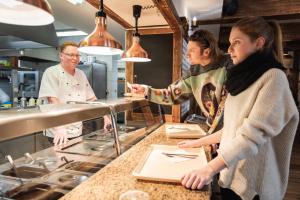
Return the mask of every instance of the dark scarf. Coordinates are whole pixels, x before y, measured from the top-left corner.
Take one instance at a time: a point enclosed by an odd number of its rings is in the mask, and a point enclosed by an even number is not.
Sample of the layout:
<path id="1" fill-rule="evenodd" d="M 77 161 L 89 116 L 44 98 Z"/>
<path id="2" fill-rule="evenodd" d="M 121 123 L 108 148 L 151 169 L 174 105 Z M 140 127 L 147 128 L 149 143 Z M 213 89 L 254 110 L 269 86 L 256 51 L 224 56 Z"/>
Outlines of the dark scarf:
<path id="1" fill-rule="evenodd" d="M 281 63 L 278 62 L 271 53 L 260 52 L 256 52 L 251 55 L 245 59 L 245 60 L 238 64 L 232 67 L 227 69 L 227 80 L 225 84 L 228 91 L 232 96 L 236 96 L 237 95 L 246 89 L 258 79 L 267 71 L 272 68 L 277 68 L 282 70 L 284 69 Z"/>

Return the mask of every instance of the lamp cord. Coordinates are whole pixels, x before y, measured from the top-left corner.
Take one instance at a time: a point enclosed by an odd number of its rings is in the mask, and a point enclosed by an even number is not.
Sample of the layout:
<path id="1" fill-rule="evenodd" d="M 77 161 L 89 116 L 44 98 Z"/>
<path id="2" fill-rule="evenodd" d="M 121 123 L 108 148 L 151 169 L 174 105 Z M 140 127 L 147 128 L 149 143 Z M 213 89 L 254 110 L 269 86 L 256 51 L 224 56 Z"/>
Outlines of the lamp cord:
<path id="1" fill-rule="evenodd" d="M 103 6 L 104 8 L 103 4 L 103 0 L 100 0 L 99 10 L 102 11 L 104 11 L 104 9 Z"/>
<path id="2" fill-rule="evenodd" d="M 138 30 L 138 17 L 135 17 L 135 30 L 136 28 L 135 32 L 137 32 L 134 34 L 139 35 Z"/>

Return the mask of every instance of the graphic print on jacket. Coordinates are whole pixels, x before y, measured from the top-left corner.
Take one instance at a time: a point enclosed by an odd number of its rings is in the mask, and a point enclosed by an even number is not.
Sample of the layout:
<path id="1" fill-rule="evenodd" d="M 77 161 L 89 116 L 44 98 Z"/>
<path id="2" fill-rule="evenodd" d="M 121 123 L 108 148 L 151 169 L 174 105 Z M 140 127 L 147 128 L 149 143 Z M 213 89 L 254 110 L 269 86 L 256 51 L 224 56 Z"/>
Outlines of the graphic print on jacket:
<path id="1" fill-rule="evenodd" d="M 223 86 L 226 78 L 226 67 L 228 63 L 226 59 L 223 59 L 224 61 L 217 65 L 212 64 L 202 67 L 199 65 L 195 65 L 191 66 L 189 74 L 170 85 L 169 85 L 167 89 L 159 89 L 149 88 L 148 93 L 148 99 L 153 102 L 166 105 L 179 104 L 189 99 L 190 95 L 194 95 L 195 98 L 201 110 L 207 119 L 207 123 L 210 127 L 209 133 L 213 133 L 216 127 L 222 122 L 223 112 L 223 107 L 225 106 L 220 106 L 221 101 L 225 101 L 226 93 Z"/>

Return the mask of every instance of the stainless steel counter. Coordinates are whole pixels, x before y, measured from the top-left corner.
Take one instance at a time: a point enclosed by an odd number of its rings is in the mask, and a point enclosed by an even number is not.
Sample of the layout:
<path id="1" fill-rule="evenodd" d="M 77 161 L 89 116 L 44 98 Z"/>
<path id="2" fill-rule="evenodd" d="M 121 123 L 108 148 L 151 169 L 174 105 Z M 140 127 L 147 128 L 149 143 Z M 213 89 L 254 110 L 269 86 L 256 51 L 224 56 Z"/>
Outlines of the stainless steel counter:
<path id="1" fill-rule="evenodd" d="M 101 129 L 70 141 L 64 146 L 52 147 L 33 153 L 31 158 L 29 154 L 21 158 L 15 160 L 15 163 L 0 165 L 0 196 L 15 199 L 21 198 L 28 199 L 39 197 L 39 199 L 56 199 L 62 196 L 102 168 L 160 126 L 162 122 L 161 115 L 154 117 L 147 101 L 141 98 L 122 98 L 111 100 L 100 100 L 93 102 L 69 102 L 68 104 L 44 105 L 35 108 L 0 110 L 0 141 L 30 134 L 44 129 L 74 122 L 97 118 L 110 114 L 114 123 L 112 132 L 108 133 Z M 124 111 L 130 111 L 127 113 L 120 114 Z M 134 117 L 135 111 L 138 117 Z"/>
<path id="2" fill-rule="evenodd" d="M 117 157 L 117 153 L 114 148 L 114 140 L 111 134 L 101 131 L 97 131 L 87 135 L 71 140 L 67 145 L 56 148 L 51 147 L 47 149 L 32 154 L 32 160 L 24 157 L 18 159 L 14 161 L 15 170 L 7 163 L 0 166 L 0 199 L 3 197 L 27 199 L 35 198 L 43 200 L 44 199 L 56 199 L 64 195 L 98 171 Z M 126 133 L 125 132 L 120 135 L 120 139 L 122 152 L 128 149 L 149 134 L 152 130 L 156 129 L 159 125 L 155 125 L 157 126 L 140 128 L 133 131 Z M 43 166 L 39 164 L 43 162 Z M 35 192 L 40 190 L 40 192 Z"/>

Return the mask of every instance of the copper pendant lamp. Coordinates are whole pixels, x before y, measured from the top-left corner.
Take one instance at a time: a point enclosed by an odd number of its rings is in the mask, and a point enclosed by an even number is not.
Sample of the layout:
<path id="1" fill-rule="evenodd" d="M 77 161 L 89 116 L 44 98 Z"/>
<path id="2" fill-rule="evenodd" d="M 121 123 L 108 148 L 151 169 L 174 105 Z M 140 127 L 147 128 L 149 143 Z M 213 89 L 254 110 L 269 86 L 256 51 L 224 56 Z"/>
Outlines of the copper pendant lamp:
<path id="1" fill-rule="evenodd" d="M 31 26 L 38 26 L 45 25 L 53 23 L 54 19 L 51 9 L 51 8 L 47 0 L 1 0 L 0 3 L 0 22 L 3 23 L 16 25 Z"/>
<path id="2" fill-rule="evenodd" d="M 115 38 L 108 33 L 106 29 L 106 14 L 104 11 L 103 4 L 103 0 L 100 0 L 99 10 L 96 14 L 96 18 L 95 20 L 96 26 L 93 32 L 83 39 L 80 43 L 79 51 L 86 54 L 105 55 L 114 55 L 121 54 L 123 53 L 121 44 L 115 40 Z"/>
<path id="3" fill-rule="evenodd" d="M 140 42 L 140 35 L 138 32 L 138 19 L 140 16 L 142 7 L 139 5 L 134 5 L 133 8 L 133 15 L 135 18 L 135 27 L 136 29 L 134 34 L 133 35 L 133 41 L 132 45 L 127 51 L 123 53 L 121 61 L 133 62 L 148 62 L 152 60 L 149 57 L 147 52 L 141 47 Z"/>

